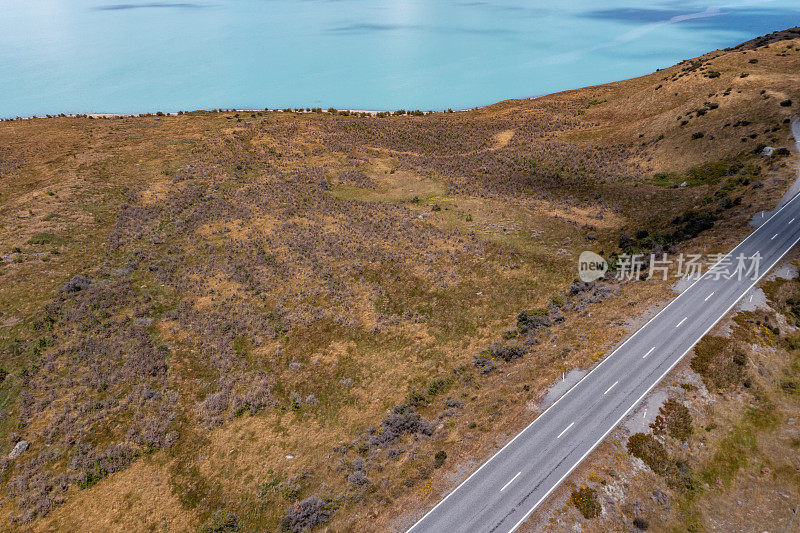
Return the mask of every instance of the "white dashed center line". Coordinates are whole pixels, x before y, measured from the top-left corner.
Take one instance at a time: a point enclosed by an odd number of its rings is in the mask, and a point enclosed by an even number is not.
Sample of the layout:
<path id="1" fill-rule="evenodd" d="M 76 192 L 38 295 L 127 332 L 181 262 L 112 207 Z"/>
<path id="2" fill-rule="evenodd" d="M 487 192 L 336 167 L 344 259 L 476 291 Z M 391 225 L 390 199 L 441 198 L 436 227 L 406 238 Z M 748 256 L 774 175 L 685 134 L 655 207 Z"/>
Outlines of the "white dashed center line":
<path id="1" fill-rule="evenodd" d="M 774 240 L 778 235 L 777 233 L 769 240 Z"/>
<path id="2" fill-rule="evenodd" d="M 716 291 L 713 291 L 703 300 L 706 301 L 712 297 L 715 292 Z"/>
<path id="3" fill-rule="evenodd" d="M 517 479 L 521 473 L 522 472 L 518 472 L 514 477 L 503 486 L 500 490 L 501 492 L 505 490 L 513 481 Z"/>
<path id="4" fill-rule="evenodd" d="M 687 319 L 689 317 L 684 317 L 676 326 L 676 328 L 681 326 Z"/>
<path id="5" fill-rule="evenodd" d="M 643 359 L 645 358 L 654 351 L 655 347 L 652 347 L 645 355 L 644 353 Z"/>
<path id="6" fill-rule="evenodd" d="M 604 393 L 604 395 L 611 391 L 618 382 L 619 381 L 617 381 L 608 388 Z"/>
<path id="7" fill-rule="evenodd" d="M 574 422 L 573 422 L 562 431 L 557 437 L 557 439 L 561 437 L 565 433 L 574 425 Z"/>
<path id="8" fill-rule="evenodd" d="M 788 224 L 792 224 L 790 223 L 794 222 L 795 218 L 792 218 L 789 222 Z"/>

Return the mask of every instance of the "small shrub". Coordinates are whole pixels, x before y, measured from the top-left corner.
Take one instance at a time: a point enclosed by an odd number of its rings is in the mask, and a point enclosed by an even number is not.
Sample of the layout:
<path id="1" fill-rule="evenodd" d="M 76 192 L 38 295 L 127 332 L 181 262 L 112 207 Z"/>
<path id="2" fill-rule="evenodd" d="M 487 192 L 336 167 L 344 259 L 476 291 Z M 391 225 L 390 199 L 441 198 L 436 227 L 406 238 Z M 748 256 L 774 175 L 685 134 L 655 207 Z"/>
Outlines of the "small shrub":
<path id="1" fill-rule="evenodd" d="M 65 283 L 60 292 L 67 293 L 73 293 L 85 290 L 92 284 L 92 280 L 84 276 L 79 275 L 75 276 Z"/>
<path id="2" fill-rule="evenodd" d="M 549 316 L 548 310 L 544 308 L 538 308 L 531 310 L 525 310 L 519 313 L 517 320 L 517 326 L 520 331 L 526 332 L 535 330 L 543 327 L 547 327 L 551 326 L 553 322 Z"/>
<path id="3" fill-rule="evenodd" d="M 464 407 L 464 404 L 460 401 L 456 399 L 448 397 L 444 402 L 444 406 L 447 408 L 452 409 L 460 409 Z"/>
<path id="4" fill-rule="evenodd" d="M 409 393 L 407 404 L 408 406 L 417 407 L 422 407 L 428 404 L 428 399 L 424 393 L 416 389 L 411 389 Z"/>
<path id="5" fill-rule="evenodd" d="M 370 485 L 371 483 L 363 470 L 356 470 L 348 475 L 347 479 L 348 483 L 356 487 L 362 487 Z"/>
<path id="6" fill-rule="evenodd" d="M 677 226 L 672 234 L 668 236 L 668 241 L 675 243 L 680 242 L 697 237 L 700 233 L 713 227 L 717 218 L 714 214 L 693 209 L 689 209 L 672 221 L 673 226 Z"/>
<path id="7" fill-rule="evenodd" d="M 602 508 L 598 499 L 596 490 L 583 485 L 581 488 L 572 492 L 570 496 L 570 501 L 587 520 L 598 516 L 601 514 Z"/>
<path id="8" fill-rule="evenodd" d="M 317 496 L 312 496 L 301 501 L 297 502 L 287 509 L 285 514 L 280 522 L 279 531 L 286 533 L 301 533 L 311 529 L 328 521 L 333 511 L 329 504 Z"/>
<path id="9" fill-rule="evenodd" d="M 642 460 L 651 470 L 660 475 L 665 476 L 669 473 L 671 464 L 668 454 L 662 443 L 657 440 L 651 435 L 643 433 L 637 433 L 628 438 L 627 449 L 630 454 Z"/>
<path id="10" fill-rule="evenodd" d="M 690 365 L 692 369 L 700 375 L 709 388 L 725 388 L 735 384 L 741 382 L 744 374 L 743 366 L 736 363 L 735 358 L 737 354 L 732 352 L 732 347 L 730 339 L 707 335 L 694 348 L 695 355 L 692 359 Z"/>
<path id="11" fill-rule="evenodd" d="M 239 531 L 238 519 L 235 513 L 225 513 L 219 509 L 210 520 L 199 529 L 200 533 L 216 533 L 235 532 Z"/>
<path id="12" fill-rule="evenodd" d="M 501 359 L 506 362 L 510 362 L 519 358 L 523 357 L 526 351 L 525 347 L 521 344 L 504 344 L 500 342 L 494 342 L 488 350 L 494 359 Z"/>
<path id="13" fill-rule="evenodd" d="M 404 434 L 420 434 L 430 436 L 433 432 L 434 426 L 426 421 L 408 405 L 398 405 L 382 420 L 380 430 L 369 437 L 367 444 L 373 447 L 381 446 L 392 443 Z"/>
<path id="14" fill-rule="evenodd" d="M 649 528 L 649 522 L 645 518 L 639 517 L 635 517 L 633 521 L 633 526 L 640 530 L 645 531 Z"/>
<path id="15" fill-rule="evenodd" d="M 480 369 L 481 373 L 487 374 L 493 371 L 496 367 L 493 359 L 490 354 L 485 353 L 481 353 L 473 355 L 473 363 L 476 368 Z"/>
<path id="16" fill-rule="evenodd" d="M 441 450 L 435 454 L 434 461 L 434 468 L 440 468 L 444 463 L 447 457 L 447 455 L 445 451 Z"/>
<path id="17" fill-rule="evenodd" d="M 291 408 L 294 410 L 301 410 L 302 398 L 298 392 L 292 392 L 289 399 Z"/>
<path id="18" fill-rule="evenodd" d="M 428 395 L 434 396 L 443 392 L 448 388 L 450 384 L 450 380 L 446 378 L 438 378 L 440 379 L 435 379 L 430 382 L 428 388 Z"/>
<path id="19" fill-rule="evenodd" d="M 668 434 L 680 441 L 684 441 L 688 439 L 692 433 L 692 418 L 687 407 L 670 397 L 660 409 L 659 414 L 651 425 L 655 434 L 659 435 Z"/>
<path id="20" fill-rule="evenodd" d="M 790 297 L 786 300 L 786 304 L 788 308 L 788 317 L 792 318 L 796 326 L 800 326 L 800 295 Z"/>

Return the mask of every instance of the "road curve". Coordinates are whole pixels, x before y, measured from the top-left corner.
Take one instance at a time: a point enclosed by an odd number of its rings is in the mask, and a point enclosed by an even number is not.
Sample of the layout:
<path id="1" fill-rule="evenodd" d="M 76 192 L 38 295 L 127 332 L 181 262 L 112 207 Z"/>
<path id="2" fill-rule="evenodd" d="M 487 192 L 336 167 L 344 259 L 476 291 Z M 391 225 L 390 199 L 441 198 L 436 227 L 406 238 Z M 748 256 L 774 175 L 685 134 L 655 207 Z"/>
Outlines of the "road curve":
<path id="1" fill-rule="evenodd" d="M 544 500 L 666 375 L 716 323 L 726 315 L 746 293 L 800 241 L 800 194 L 786 203 L 727 255 L 735 260 L 741 254 L 749 258 L 757 253 L 762 257 L 757 279 L 719 276 L 724 267 L 721 263 L 714 266 L 600 363 L 578 383 L 473 473 L 408 530 L 413 533 L 432 532 L 511 532 L 517 529 Z"/>

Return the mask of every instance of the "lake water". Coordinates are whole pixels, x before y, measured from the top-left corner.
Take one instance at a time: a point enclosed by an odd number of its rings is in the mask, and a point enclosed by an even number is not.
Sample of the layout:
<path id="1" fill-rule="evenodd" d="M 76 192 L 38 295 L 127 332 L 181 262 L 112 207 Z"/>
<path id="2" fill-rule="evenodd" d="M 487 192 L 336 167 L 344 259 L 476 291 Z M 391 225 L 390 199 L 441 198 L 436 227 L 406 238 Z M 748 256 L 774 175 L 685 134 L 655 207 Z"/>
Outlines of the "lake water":
<path id="1" fill-rule="evenodd" d="M 559 2 L 462 0 L 0 0 L 0 117 L 69 113 L 114 112 L 123 113 L 222 108 L 330 107 L 368 109 L 460 109 L 640 75 L 702 53 L 800 23 L 799 0 L 660 0 L 563 0 Z"/>

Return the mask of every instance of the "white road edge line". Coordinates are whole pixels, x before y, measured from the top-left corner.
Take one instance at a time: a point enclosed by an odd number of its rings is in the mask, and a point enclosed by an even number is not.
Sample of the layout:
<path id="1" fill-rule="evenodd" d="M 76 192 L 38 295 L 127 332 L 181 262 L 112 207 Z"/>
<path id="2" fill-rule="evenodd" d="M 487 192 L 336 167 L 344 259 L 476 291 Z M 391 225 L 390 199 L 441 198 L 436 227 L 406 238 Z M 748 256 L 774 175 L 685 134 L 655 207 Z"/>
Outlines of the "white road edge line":
<path id="1" fill-rule="evenodd" d="M 505 445 L 482 464 L 408 529 L 406 533 L 411 531 L 450 497 L 505 449 L 530 428 L 574 389 L 614 355 L 618 351 L 623 347 L 651 322 L 678 300 L 695 285 L 708 275 L 709 271 L 722 262 L 724 258 L 722 258 L 703 275 L 699 277 L 679 295 L 668 303 L 664 308 L 640 328 L 632 334 L 615 349 L 563 395 L 528 425 L 519 432 Z M 763 224 L 757 228 L 734 248 L 728 255 L 732 253 L 760 231 L 771 219 L 775 217 L 784 209 L 797 199 L 800 195 L 796 195 L 781 207 Z"/>
<path id="2" fill-rule="evenodd" d="M 500 489 L 500 492 L 504 491 L 509 485 L 521 475 L 521 471 L 520 471 L 509 481 Z"/>
<path id="3" fill-rule="evenodd" d="M 713 291 L 703 300 L 706 301 L 712 297 L 714 295 L 715 291 Z"/>
<path id="4" fill-rule="evenodd" d="M 655 346 L 654 345 L 647 353 L 646 352 L 642 358 L 644 359 L 645 358 L 649 355 L 655 350 Z"/>
<path id="5" fill-rule="evenodd" d="M 675 326 L 676 328 L 681 326 L 688 318 L 689 317 L 685 317 Z"/>
<path id="6" fill-rule="evenodd" d="M 676 359 L 664 373 L 639 397 L 595 443 L 548 491 L 526 514 L 519 522 L 513 526 L 509 533 L 513 533 L 530 515 L 574 470 L 606 437 L 651 390 L 663 380 L 663 379 L 708 332 L 725 316 L 730 312 L 744 295 L 763 279 L 764 276 L 790 251 L 800 242 L 799 238 L 764 271 L 764 275 L 750 285 L 729 307 L 716 321 L 710 325 L 707 329 L 680 357 Z M 784 207 L 793 201 L 797 196 L 796 194 Z"/>
<path id="7" fill-rule="evenodd" d="M 566 433 L 574 424 L 574 422 L 572 422 L 556 437 L 558 439 Z"/>
<path id="8" fill-rule="evenodd" d="M 616 382 L 609 387 L 604 393 L 604 395 L 611 391 L 618 382 L 617 380 Z"/>

